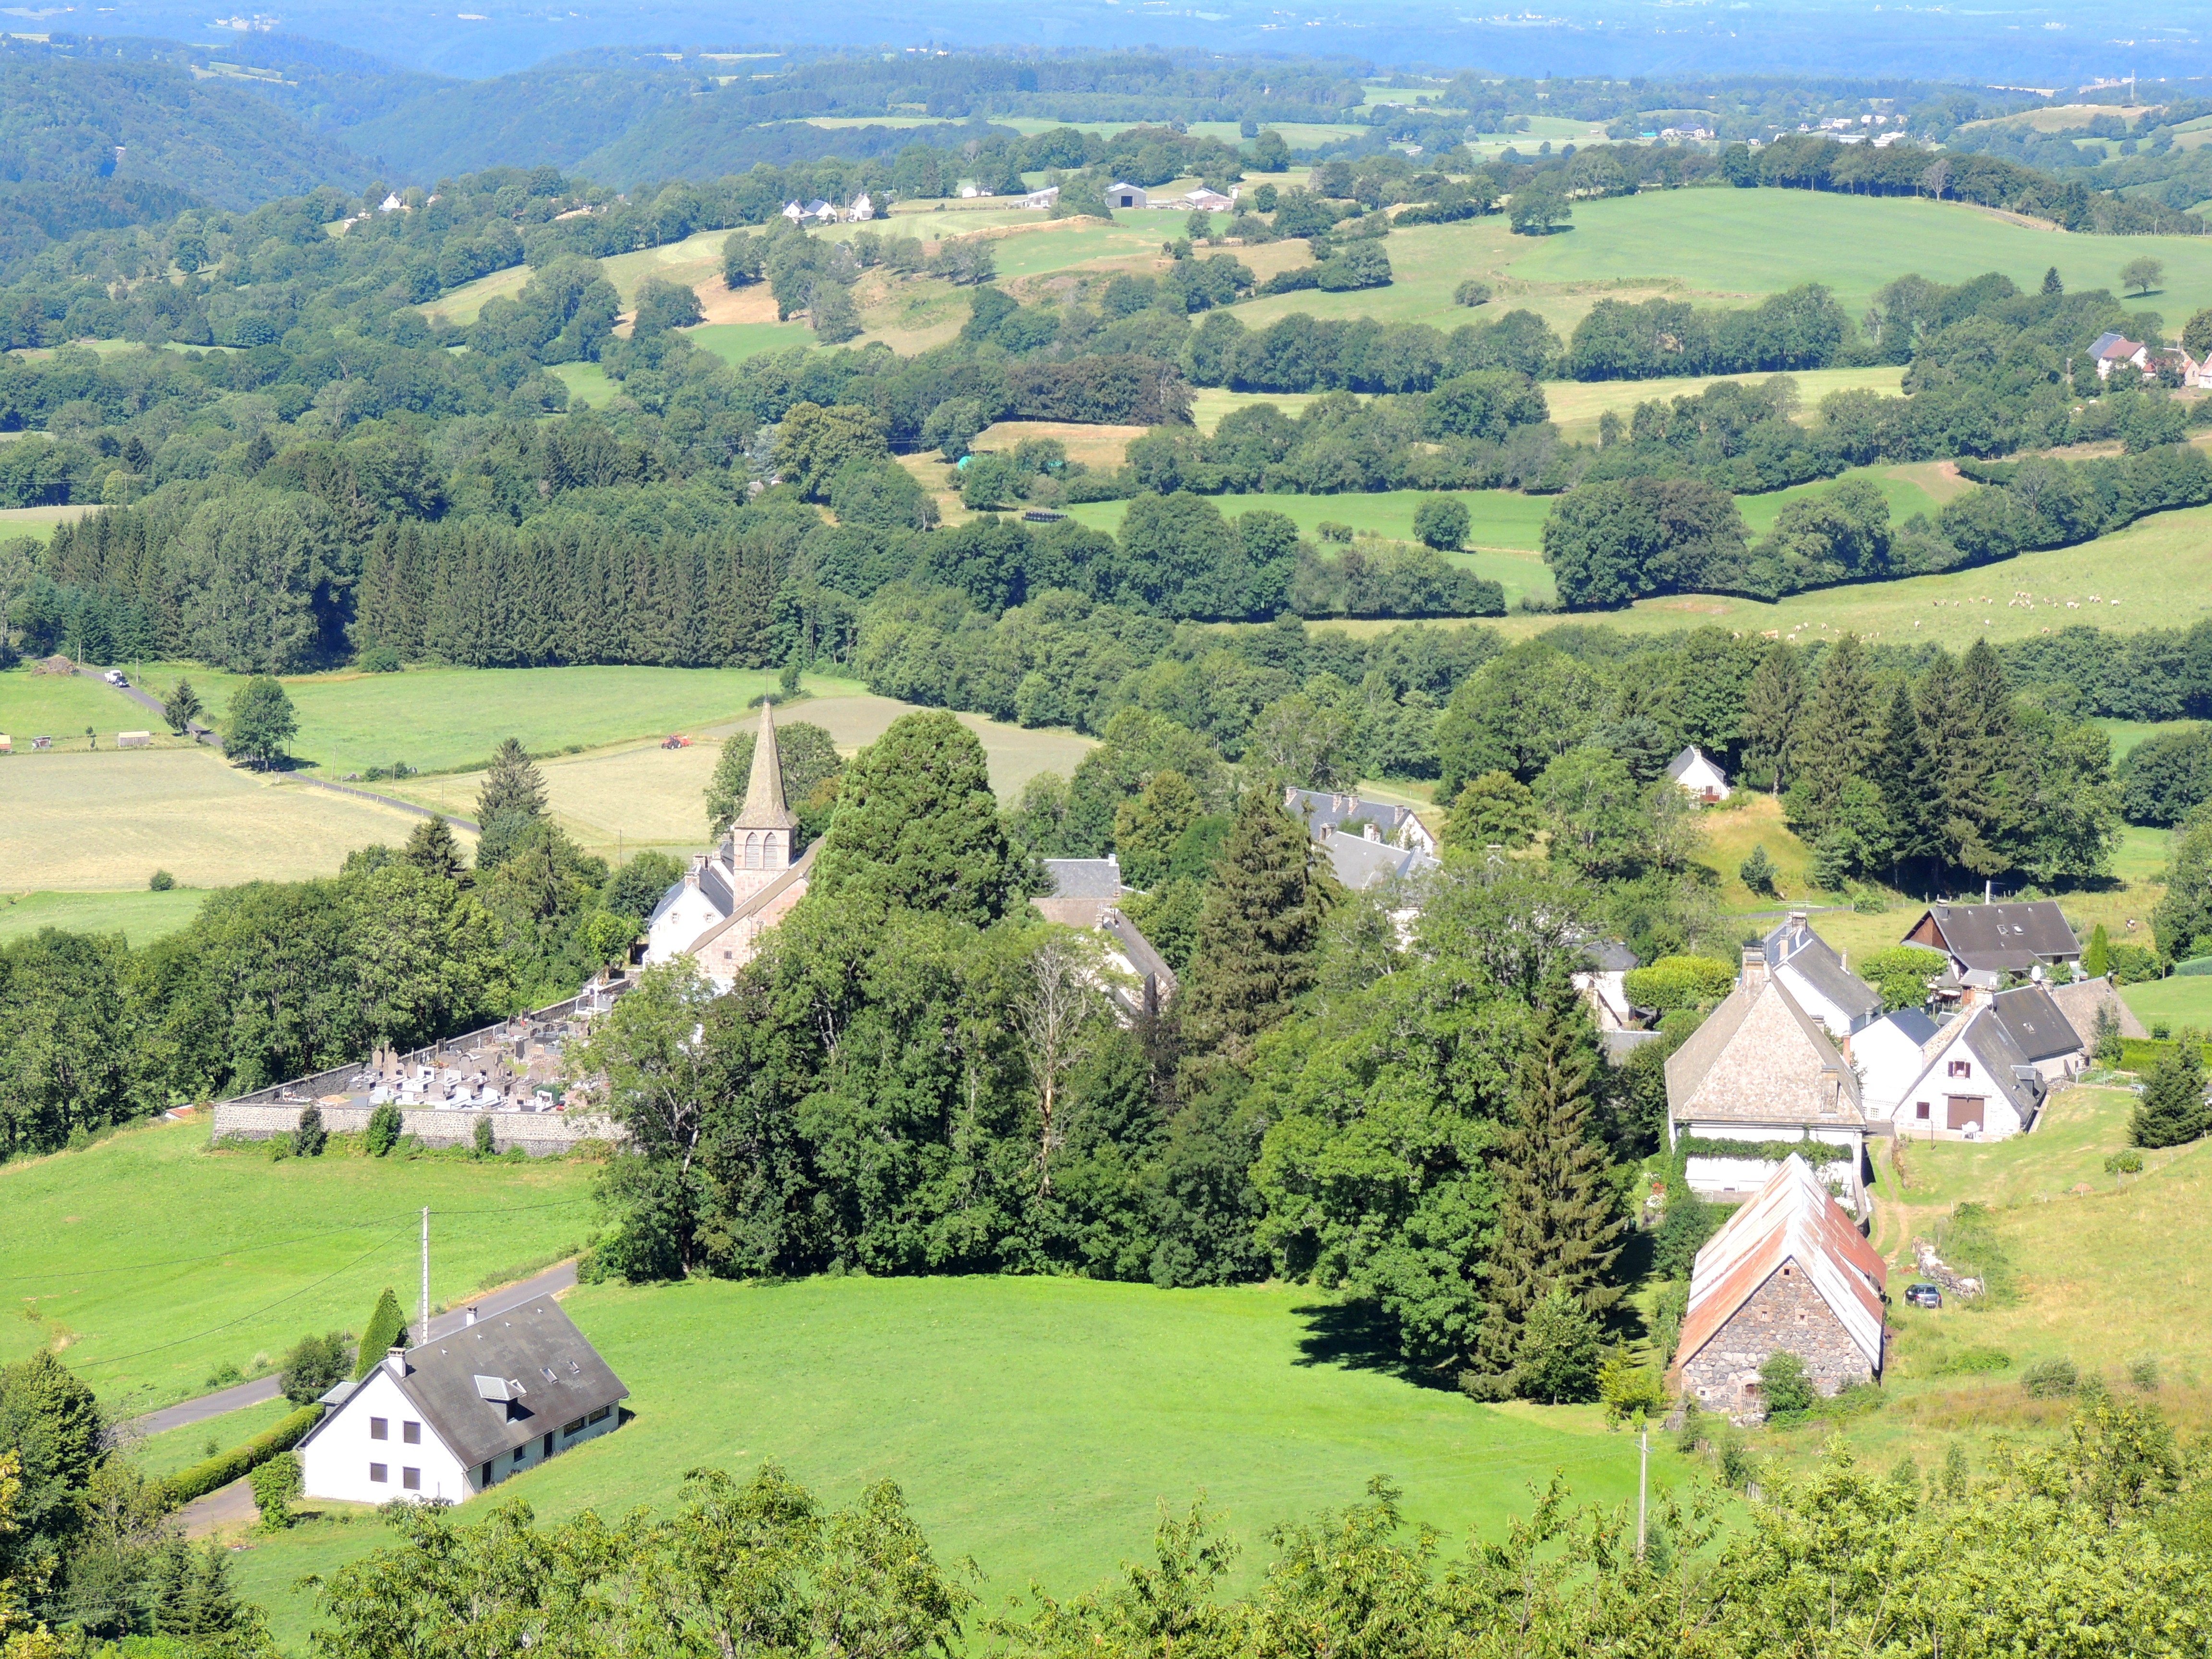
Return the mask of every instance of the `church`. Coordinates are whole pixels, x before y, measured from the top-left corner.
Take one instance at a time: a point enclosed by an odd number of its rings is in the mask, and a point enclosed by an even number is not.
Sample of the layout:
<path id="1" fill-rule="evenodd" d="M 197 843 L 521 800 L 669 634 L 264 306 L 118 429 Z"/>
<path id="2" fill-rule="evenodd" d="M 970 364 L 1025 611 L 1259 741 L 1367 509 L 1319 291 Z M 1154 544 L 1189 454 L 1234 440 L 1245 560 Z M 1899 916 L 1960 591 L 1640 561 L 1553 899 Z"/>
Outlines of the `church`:
<path id="1" fill-rule="evenodd" d="M 738 972 L 757 951 L 759 938 L 805 895 L 818 842 L 794 859 L 792 850 L 799 822 L 785 800 L 772 705 L 764 702 L 744 804 L 730 829 L 712 852 L 695 854 L 684 876 L 665 893 L 647 921 L 645 963 L 651 966 L 689 954 L 720 991 L 728 991 Z"/>

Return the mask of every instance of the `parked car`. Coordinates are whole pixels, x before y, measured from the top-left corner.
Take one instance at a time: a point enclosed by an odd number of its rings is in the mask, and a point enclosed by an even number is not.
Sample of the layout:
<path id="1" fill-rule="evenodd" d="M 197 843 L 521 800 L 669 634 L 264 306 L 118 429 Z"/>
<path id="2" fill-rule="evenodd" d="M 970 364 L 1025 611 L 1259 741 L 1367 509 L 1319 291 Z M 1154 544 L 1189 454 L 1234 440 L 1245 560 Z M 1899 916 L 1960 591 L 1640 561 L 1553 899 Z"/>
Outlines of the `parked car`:
<path id="1" fill-rule="evenodd" d="M 124 687 L 128 685 L 127 677 L 119 670 L 109 670 L 103 677 L 106 683 L 118 687 Z"/>
<path id="2" fill-rule="evenodd" d="M 1923 1308 L 1940 1309 L 1943 1304 L 1940 1286 L 1929 1283 L 1916 1283 L 1906 1288 L 1905 1297 L 1908 1304 Z"/>

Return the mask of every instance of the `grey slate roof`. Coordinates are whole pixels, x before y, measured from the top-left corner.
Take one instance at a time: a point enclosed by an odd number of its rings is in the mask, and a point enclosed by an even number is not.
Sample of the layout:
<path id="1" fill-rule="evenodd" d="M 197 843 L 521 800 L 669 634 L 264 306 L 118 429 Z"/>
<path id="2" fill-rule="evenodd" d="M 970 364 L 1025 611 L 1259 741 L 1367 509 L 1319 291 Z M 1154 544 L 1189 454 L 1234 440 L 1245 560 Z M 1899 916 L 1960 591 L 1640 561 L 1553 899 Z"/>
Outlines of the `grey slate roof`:
<path id="1" fill-rule="evenodd" d="M 1935 1037 L 1940 1029 L 1938 1023 L 1921 1009 L 1900 1009 L 1884 1016 L 1884 1022 L 1893 1026 L 1904 1035 L 1917 1047 L 1923 1048 Z"/>
<path id="2" fill-rule="evenodd" d="M 1103 859 L 1047 859 L 1042 861 L 1046 871 L 1054 882 L 1053 898 L 1116 901 L 1122 896 L 1123 889 L 1117 858 L 1111 856 Z"/>
<path id="3" fill-rule="evenodd" d="M 1304 818 L 1315 840 L 1321 840 L 1342 824 L 1355 819 L 1374 823 L 1387 840 L 1417 815 L 1409 807 L 1320 791 L 1297 789 L 1289 791 L 1288 811 Z"/>
<path id="4" fill-rule="evenodd" d="M 1585 957 L 1596 972 L 1624 972 L 1641 966 L 1640 961 L 1634 951 L 1620 941 L 1613 939 L 1597 939 L 1590 942 L 1586 949 Z"/>
<path id="5" fill-rule="evenodd" d="M 2086 1042 L 2064 1016 L 2048 989 L 2037 984 L 1997 994 L 1991 1006 L 2008 1036 L 2031 1063 L 2079 1052 Z"/>
<path id="6" fill-rule="evenodd" d="M 1690 769 L 1701 757 L 1699 750 L 1693 744 L 1686 747 L 1667 765 L 1664 775 L 1671 780 L 1679 782 Z"/>
<path id="7" fill-rule="evenodd" d="M 629 1391 L 552 1298 L 546 1296 L 491 1315 L 446 1337 L 408 1350 L 405 1375 L 398 1384 L 438 1436 L 465 1467 L 481 1465 L 531 1440 L 629 1397 Z M 485 1399 L 477 1378 L 491 1383 L 521 1385 L 506 1402 Z"/>
<path id="8" fill-rule="evenodd" d="M 1333 830 L 1321 842 L 1338 880 L 1348 890 L 1363 890 L 1431 866 L 1436 862 L 1414 851 Z"/>
<path id="9" fill-rule="evenodd" d="M 1880 993 L 1844 968 L 1841 957 L 1805 923 L 1792 916 L 1765 936 L 1761 945 L 1771 968 L 1787 966 L 1804 977 L 1811 988 L 1844 1012 L 1854 1030 L 1880 1016 L 1883 1009 Z"/>
<path id="10" fill-rule="evenodd" d="M 1675 1123 L 1715 1121 L 1776 1126 L 1863 1127 L 1864 1119 L 1858 1080 L 1818 1022 L 1805 1012 L 1782 985 L 1769 979 L 1752 988 L 1741 983 L 1668 1059 L 1664 1068 L 1671 1119 Z"/>
<path id="11" fill-rule="evenodd" d="M 1979 1062 L 1997 1089 L 2006 1096 L 2026 1126 L 2039 1109 L 2045 1090 L 2029 1058 L 2014 1040 L 1993 1006 L 1976 1010 L 1960 1038 Z"/>
<path id="12" fill-rule="evenodd" d="M 699 888 L 720 915 L 728 915 L 734 906 L 734 895 L 726 878 L 714 862 L 710 860 L 700 871 Z"/>
<path id="13" fill-rule="evenodd" d="M 1153 978 L 1158 993 L 1163 1002 L 1173 995 L 1177 987 L 1177 976 L 1142 932 L 1119 910 L 1109 908 L 1103 914 L 1099 925 L 1102 931 L 1109 934 L 1138 974 Z"/>
<path id="14" fill-rule="evenodd" d="M 2056 901 L 2046 900 L 1991 904 L 1937 904 L 1923 914 L 1923 921 L 1932 920 L 1947 949 L 1969 969 L 2023 972 L 2045 961 L 2077 958 L 2081 949 Z"/>

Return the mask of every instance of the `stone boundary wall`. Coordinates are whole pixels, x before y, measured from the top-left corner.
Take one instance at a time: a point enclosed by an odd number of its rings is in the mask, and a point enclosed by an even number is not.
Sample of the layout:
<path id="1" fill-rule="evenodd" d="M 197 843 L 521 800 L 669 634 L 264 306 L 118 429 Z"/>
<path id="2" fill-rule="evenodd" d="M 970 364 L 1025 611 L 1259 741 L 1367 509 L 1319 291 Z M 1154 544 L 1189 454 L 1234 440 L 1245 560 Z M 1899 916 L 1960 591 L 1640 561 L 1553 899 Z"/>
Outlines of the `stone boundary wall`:
<path id="1" fill-rule="evenodd" d="M 518 1146 L 532 1157 L 562 1155 L 587 1140 L 618 1140 L 621 1130 L 603 1117 L 562 1113 L 501 1112 L 481 1109 L 402 1108 L 403 1131 L 431 1147 L 472 1146 L 477 1119 L 489 1119 L 498 1152 Z M 229 1101 L 213 1107 L 212 1137 L 234 1136 L 261 1141 L 295 1132 L 307 1103 L 267 1103 L 256 1101 Z M 325 1127 L 332 1133 L 364 1132 L 373 1109 L 364 1106 L 320 1106 Z"/>

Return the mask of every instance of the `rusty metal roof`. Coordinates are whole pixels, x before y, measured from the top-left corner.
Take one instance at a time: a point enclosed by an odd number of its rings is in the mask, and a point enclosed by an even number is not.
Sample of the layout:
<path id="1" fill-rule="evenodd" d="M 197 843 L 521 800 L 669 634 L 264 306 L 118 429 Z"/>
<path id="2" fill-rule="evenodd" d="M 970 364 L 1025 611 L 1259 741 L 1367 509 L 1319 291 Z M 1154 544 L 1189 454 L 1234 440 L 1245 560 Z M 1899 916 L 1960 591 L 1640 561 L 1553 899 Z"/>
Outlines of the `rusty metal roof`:
<path id="1" fill-rule="evenodd" d="M 1788 1263 L 1797 1266 L 1879 1376 L 1882 1363 L 1884 1262 L 1801 1157 L 1791 1155 L 1753 1198 L 1740 1207 L 1695 1257 L 1689 1304 L 1670 1374 L 1675 1376 L 1774 1273 Z"/>

